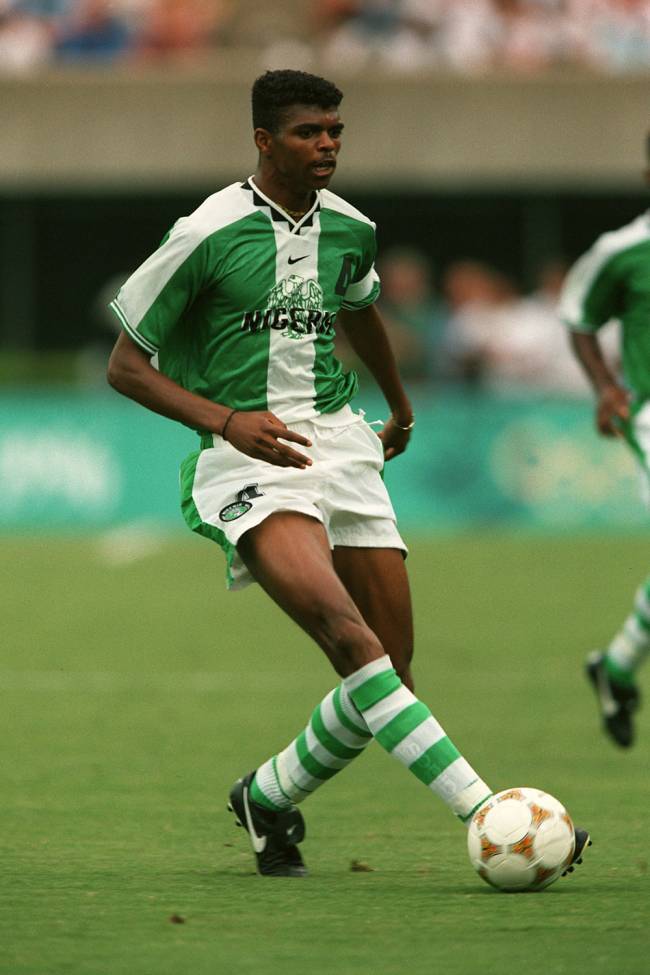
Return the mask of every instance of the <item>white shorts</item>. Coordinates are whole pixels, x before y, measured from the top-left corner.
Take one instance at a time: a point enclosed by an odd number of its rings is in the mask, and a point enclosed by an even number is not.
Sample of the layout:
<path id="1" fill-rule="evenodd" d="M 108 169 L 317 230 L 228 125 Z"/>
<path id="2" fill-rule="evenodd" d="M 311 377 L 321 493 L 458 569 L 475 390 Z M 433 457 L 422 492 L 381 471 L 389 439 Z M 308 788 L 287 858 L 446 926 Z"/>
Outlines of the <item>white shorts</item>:
<path id="1" fill-rule="evenodd" d="M 646 506 L 650 508 L 650 402 L 646 402 L 632 417 L 626 432 L 626 437 L 636 457 L 639 469 L 641 486 L 641 496 Z"/>
<path id="2" fill-rule="evenodd" d="M 304 470 L 280 467 L 248 457 L 218 436 L 202 438 L 202 449 L 186 458 L 181 467 L 181 502 L 184 516 L 191 529 L 219 543 L 227 555 L 227 588 L 242 588 L 254 581 L 237 553 L 236 545 L 242 535 L 275 512 L 296 511 L 315 518 L 324 525 L 331 546 L 407 549 L 397 529 L 395 513 L 381 476 L 384 462 L 382 442 L 360 413 L 356 414 L 347 406 L 337 413 L 288 424 L 291 429 L 312 441 L 312 447 L 294 446 L 313 460 L 312 466 Z"/>

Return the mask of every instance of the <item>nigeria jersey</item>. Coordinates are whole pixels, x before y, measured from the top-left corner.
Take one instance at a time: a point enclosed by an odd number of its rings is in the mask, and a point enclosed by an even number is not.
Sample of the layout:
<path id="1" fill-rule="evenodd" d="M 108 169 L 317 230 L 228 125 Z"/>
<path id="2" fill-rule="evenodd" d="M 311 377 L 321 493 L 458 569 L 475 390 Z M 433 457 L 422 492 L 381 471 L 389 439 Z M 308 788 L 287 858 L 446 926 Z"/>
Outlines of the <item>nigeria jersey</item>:
<path id="1" fill-rule="evenodd" d="M 326 189 L 316 193 L 312 208 L 297 222 L 259 191 L 252 178 L 211 195 L 193 214 L 178 220 L 159 248 L 126 282 L 111 306 L 129 336 L 150 355 L 158 355 L 158 369 L 185 388 L 218 403 L 243 411 L 270 410 L 287 423 L 337 411 L 356 393 L 357 377 L 353 372 L 346 373 L 334 355 L 335 321 L 339 308 L 358 309 L 375 302 L 380 288 L 374 265 L 376 247 L 373 223 L 351 205 Z"/>
<path id="2" fill-rule="evenodd" d="M 570 270 L 563 288 L 559 308 L 560 316 L 571 330 L 594 333 L 609 320 L 618 319 L 622 325 L 623 364 L 626 381 L 638 400 L 650 399 L 650 212 L 646 212 L 631 223 L 613 232 L 603 234 Z"/>

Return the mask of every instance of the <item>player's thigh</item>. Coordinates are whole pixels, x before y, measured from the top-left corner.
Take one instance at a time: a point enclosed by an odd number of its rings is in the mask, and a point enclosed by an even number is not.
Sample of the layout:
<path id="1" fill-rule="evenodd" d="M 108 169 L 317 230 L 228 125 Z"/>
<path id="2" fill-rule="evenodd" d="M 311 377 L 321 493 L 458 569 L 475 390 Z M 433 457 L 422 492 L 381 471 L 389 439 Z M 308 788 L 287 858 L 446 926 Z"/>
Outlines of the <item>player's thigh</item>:
<path id="1" fill-rule="evenodd" d="M 345 676 L 383 654 L 383 650 L 377 638 L 367 625 L 349 593 L 335 571 L 326 531 L 320 522 L 301 513 L 285 511 L 275 513 L 243 535 L 237 544 L 239 554 L 253 576 L 277 604 L 309 634 L 325 651 L 338 673 Z"/>
<path id="2" fill-rule="evenodd" d="M 405 682 L 411 683 L 410 664 L 413 653 L 413 624 L 410 588 L 402 551 L 396 548 L 382 548 L 335 546 L 333 553 L 334 566 L 339 577 L 368 625 L 377 636 L 385 651 L 391 658 L 395 668 Z"/>

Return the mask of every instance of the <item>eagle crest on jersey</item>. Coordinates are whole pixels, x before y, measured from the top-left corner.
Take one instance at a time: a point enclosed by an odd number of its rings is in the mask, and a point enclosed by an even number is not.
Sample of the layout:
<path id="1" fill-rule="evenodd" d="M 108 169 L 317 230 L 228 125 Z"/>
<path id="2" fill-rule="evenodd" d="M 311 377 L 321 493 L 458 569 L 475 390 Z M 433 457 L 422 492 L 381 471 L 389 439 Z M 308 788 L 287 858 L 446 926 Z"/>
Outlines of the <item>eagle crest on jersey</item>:
<path id="1" fill-rule="evenodd" d="M 323 311 L 323 290 L 317 282 L 292 273 L 290 276 L 278 282 L 270 292 L 266 309 L 245 313 L 242 322 L 242 331 L 256 332 L 264 328 L 273 328 L 289 339 L 300 339 L 309 334 L 330 334 L 333 330 L 336 313 Z"/>

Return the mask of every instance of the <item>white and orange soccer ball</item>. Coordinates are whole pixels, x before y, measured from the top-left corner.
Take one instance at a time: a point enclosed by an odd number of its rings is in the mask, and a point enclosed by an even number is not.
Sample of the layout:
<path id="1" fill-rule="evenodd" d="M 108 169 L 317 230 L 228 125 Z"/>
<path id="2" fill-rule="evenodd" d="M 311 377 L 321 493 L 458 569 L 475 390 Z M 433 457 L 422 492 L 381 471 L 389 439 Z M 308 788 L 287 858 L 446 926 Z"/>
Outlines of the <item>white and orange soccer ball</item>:
<path id="1" fill-rule="evenodd" d="M 566 870 L 573 858 L 575 846 L 574 826 L 564 806 L 552 796 L 536 788 L 520 787 L 503 791 L 490 798 L 473 817 L 468 831 L 468 850 L 471 863 L 485 881 L 502 891 L 536 891 L 549 886 Z"/>

